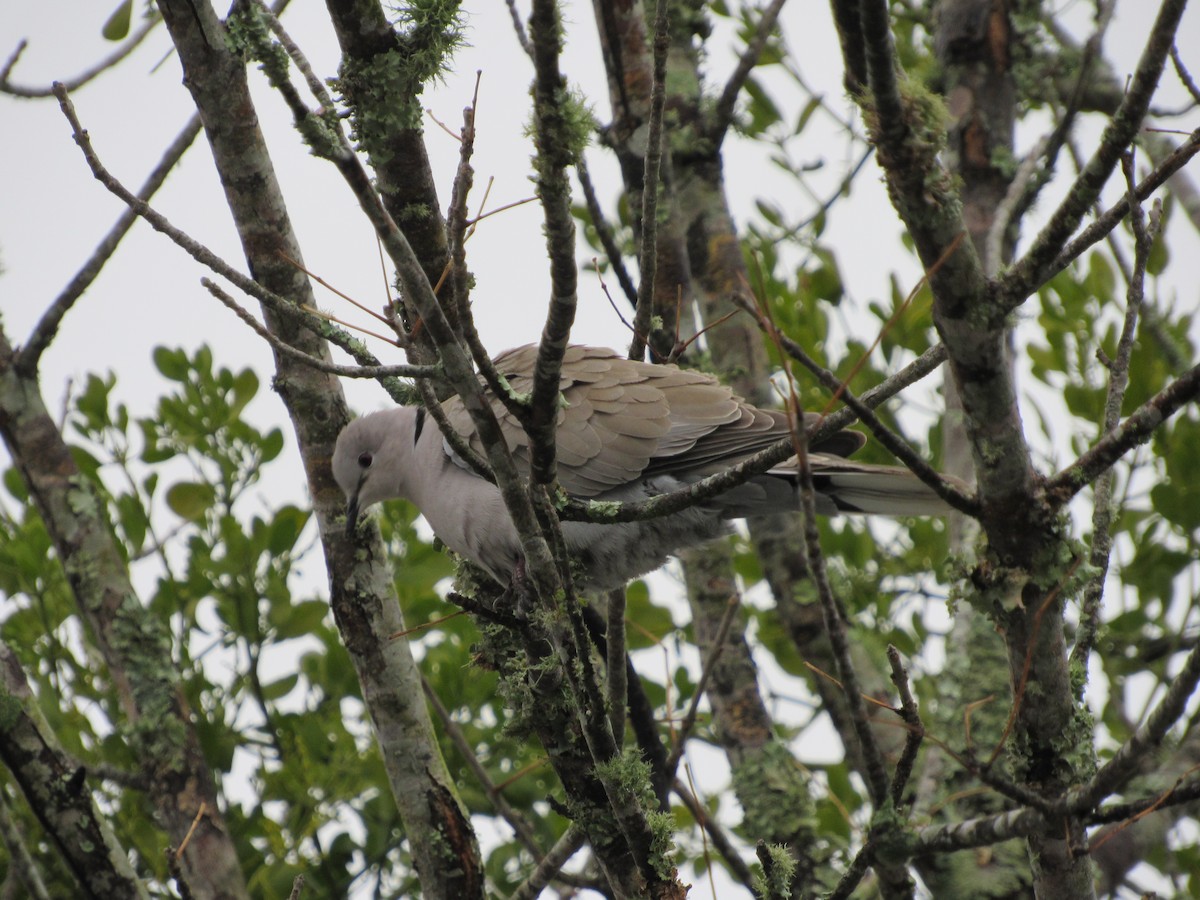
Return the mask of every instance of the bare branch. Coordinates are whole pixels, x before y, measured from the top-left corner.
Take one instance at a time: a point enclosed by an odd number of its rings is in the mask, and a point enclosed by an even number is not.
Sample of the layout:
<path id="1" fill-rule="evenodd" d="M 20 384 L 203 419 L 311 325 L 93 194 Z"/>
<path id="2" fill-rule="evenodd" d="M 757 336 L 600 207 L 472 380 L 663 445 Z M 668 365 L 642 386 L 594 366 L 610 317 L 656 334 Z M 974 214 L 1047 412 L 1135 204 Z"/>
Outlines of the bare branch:
<path id="1" fill-rule="evenodd" d="M 1133 232 L 1135 237 L 1135 258 L 1126 295 L 1126 312 L 1115 359 L 1107 362 L 1109 377 L 1101 434 L 1110 434 L 1117 428 L 1129 378 L 1129 368 L 1144 295 L 1144 281 L 1151 248 L 1161 222 L 1161 208 L 1156 206 L 1151 225 L 1147 228 L 1143 212 L 1135 194 L 1133 155 L 1128 152 L 1121 161 L 1127 183 Z M 1109 467 L 1095 481 L 1092 526 L 1092 549 L 1090 561 L 1093 571 L 1084 590 L 1078 636 L 1070 660 L 1084 671 L 1099 630 L 1101 600 L 1108 571 L 1112 539 L 1113 502 L 1112 493 L 1114 474 Z"/>
<path id="2" fill-rule="evenodd" d="M 1100 192 L 1123 153 L 1138 131 L 1157 87 L 1187 0 L 1163 0 L 1135 74 L 1124 99 L 1107 126 L 1099 144 L 1088 163 L 1046 225 L 1025 254 L 999 282 L 1003 305 L 1011 310 L 1048 278 L 1048 271 L 1055 266 L 1064 242 L 1076 228 Z"/>
<path id="3" fill-rule="evenodd" d="M 519 44 L 526 55 L 532 58 L 534 53 L 533 48 L 529 40 L 521 17 L 516 5 L 516 0 L 505 0 L 507 4 L 513 24 L 514 32 Z"/>
<path id="4" fill-rule="evenodd" d="M 402 365 L 365 365 L 351 366 L 339 365 L 313 357 L 283 341 L 261 324 L 248 312 L 240 307 L 232 297 L 207 278 L 202 278 L 201 283 L 204 287 L 277 351 L 297 359 L 319 370 L 342 377 L 367 378 L 379 380 L 393 378 L 438 378 L 442 375 L 440 366 Z"/>
<path id="5" fill-rule="evenodd" d="M 68 91 L 76 90 L 117 65 L 132 53 L 155 27 L 161 23 L 161 18 L 157 15 L 152 15 L 113 52 L 88 69 L 73 78 L 62 81 Z M 27 42 L 23 38 L 0 70 L 0 92 L 23 98 L 47 98 L 55 94 L 54 87 L 31 87 L 14 84 L 9 78 L 22 53 L 27 47 Z"/>
<path id="6" fill-rule="evenodd" d="M 732 122 L 737 99 L 770 38 L 786 0 L 771 0 L 770 4 L 762 11 L 752 36 L 724 87 L 715 107 L 711 124 L 707 130 L 709 136 L 719 148 Z"/>
<path id="7" fill-rule="evenodd" d="M 1195 82 L 1183 62 L 1180 56 L 1177 45 L 1173 44 L 1170 51 L 1170 56 L 1176 73 L 1181 82 L 1192 98 L 1194 104 L 1200 105 L 1200 89 Z"/>
<path id="8" fill-rule="evenodd" d="M 898 650 L 890 644 L 887 651 L 892 674 L 892 680 L 899 693 L 901 701 L 900 715 L 907 727 L 906 741 L 901 757 L 896 766 L 891 785 L 891 801 L 894 808 L 898 810 L 904 808 L 904 792 L 912 773 L 925 732 L 920 716 L 917 704 L 912 694 L 907 671 L 904 667 Z"/>
<path id="9" fill-rule="evenodd" d="M 1127 194 L 1066 245 L 1040 276 L 1039 286 L 1062 270 L 1091 246 L 1101 240 L 1121 223 L 1129 213 L 1129 202 Z M 1136 186 L 1135 195 L 1138 200 L 1146 200 L 1173 175 L 1183 168 L 1200 150 L 1200 128 L 1190 134 L 1188 139 L 1165 158 Z"/>
<path id="10" fill-rule="evenodd" d="M 570 208 L 570 185 L 566 169 L 576 161 L 571 142 L 577 137 L 571 134 L 560 107 L 568 100 L 568 87 L 559 67 L 561 12 L 553 0 L 534 0 L 530 23 L 535 71 L 534 92 L 534 128 L 538 193 L 544 213 L 546 246 L 550 262 L 551 296 L 539 346 L 526 429 L 530 437 L 531 481 L 542 486 L 552 484 L 555 478 L 555 423 L 557 419 L 560 371 L 577 307 L 577 271 L 574 258 L 575 230 Z"/>
<path id="11" fill-rule="evenodd" d="M 36 371 L 41 355 L 53 340 L 64 316 L 93 282 L 137 218 L 137 213 L 127 206 L 114 225 L 97 246 L 88 260 L 43 314 L 20 352 L 16 365 L 24 374 Z M 168 175 L 197 137 L 202 127 L 199 114 L 194 114 L 168 148 L 137 194 L 137 199 L 147 203 L 162 185 Z"/>
<path id="12" fill-rule="evenodd" d="M 1063 805 L 1064 811 L 1079 813 L 1088 811 L 1107 797 L 1120 790 L 1137 771 L 1147 756 L 1159 748 L 1170 730 L 1183 715 L 1194 690 L 1200 682 L 1200 647 L 1194 647 L 1188 655 L 1183 667 L 1170 681 L 1166 694 L 1142 726 L 1138 728 L 1087 784 L 1071 792 Z"/>
<path id="13" fill-rule="evenodd" d="M 582 154 L 576 166 L 576 173 L 583 191 L 585 200 L 593 226 L 596 230 L 599 240 L 612 267 L 622 291 L 632 307 L 637 306 L 637 289 L 634 285 L 615 239 L 612 228 L 604 216 L 603 210 L 598 200 L 585 159 Z"/>
<path id="14" fill-rule="evenodd" d="M 1123 424 L 1102 438 L 1069 466 L 1049 479 L 1045 488 L 1047 498 L 1053 507 L 1060 507 L 1115 463 L 1129 450 L 1150 439 L 1154 431 L 1168 418 L 1188 403 L 1200 396 L 1200 365 L 1196 365 L 1144 403 L 1127 418 Z"/>
<path id="15" fill-rule="evenodd" d="M 586 842 L 585 832 L 578 825 L 572 824 L 554 846 L 548 851 L 525 881 L 511 895 L 510 900 L 536 900 L 563 866 Z"/>

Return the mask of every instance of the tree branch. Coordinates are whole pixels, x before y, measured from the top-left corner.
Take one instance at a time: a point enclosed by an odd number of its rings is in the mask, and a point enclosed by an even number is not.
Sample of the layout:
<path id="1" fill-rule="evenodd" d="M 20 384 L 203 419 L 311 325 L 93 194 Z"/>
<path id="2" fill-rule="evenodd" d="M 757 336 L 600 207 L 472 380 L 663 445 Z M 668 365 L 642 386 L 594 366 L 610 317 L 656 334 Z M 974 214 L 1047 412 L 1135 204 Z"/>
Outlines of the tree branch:
<path id="1" fill-rule="evenodd" d="M 16 366 L 23 374 L 32 374 L 37 368 L 42 354 L 53 340 L 64 316 L 94 281 L 136 219 L 138 214 L 127 205 L 117 221 L 93 251 L 92 255 L 43 314 L 18 356 Z M 154 195 L 199 134 L 201 127 L 200 115 L 194 114 L 165 152 L 136 195 L 138 201 L 147 202 Z"/>
<path id="2" fill-rule="evenodd" d="M 1107 364 L 1109 375 L 1101 433 L 1108 434 L 1117 428 L 1129 380 L 1129 368 L 1143 300 L 1146 269 L 1152 244 L 1161 223 L 1161 207 L 1156 207 L 1151 226 L 1147 229 L 1144 214 L 1134 194 L 1133 155 L 1129 153 L 1122 158 L 1132 213 L 1131 222 L 1135 239 L 1135 258 L 1126 295 L 1126 312 L 1115 359 L 1109 361 L 1100 353 L 1102 362 Z M 1114 476 L 1110 467 L 1095 480 L 1092 525 L 1091 575 L 1084 589 L 1078 634 L 1070 661 L 1084 672 L 1099 630 L 1101 601 L 1107 576 L 1112 542 L 1111 531 L 1114 505 L 1112 495 Z"/>
<path id="3" fill-rule="evenodd" d="M 768 6 L 762 10 L 753 35 L 748 42 L 734 70 L 726 82 L 714 109 L 711 122 L 707 129 L 708 136 L 719 149 L 732 124 L 736 103 L 753 69 L 757 64 L 770 38 L 786 0 L 771 0 Z"/>
<path id="4" fill-rule="evenodd" d="M 100 814 L 82 771 L 76 767 L 56 743 L 28 683 L 20 662 L 10 647 L 0 641 L 0 699 L 6 711 L 4 727 L 0 729 L 0 757 L 71 873 L 88 896 L 148 898 L 148 893 L 129 862 L 127 850 L 119 845 L 106 817 Z M 12 825 L 0 797 L 0 812 L 7 832 Z M 30 863 L 27 877 L 37 878 L 37 873 Z M 17 849 L 6 839 L 9 851 Z"/>
<path id="5" fill-rule="evenodd" d="M 1154 431 L 1168 418 L 1200 395 L 1200 364 L 1193 367 L 1157 394 L 1145 402 L 1116 429 L 1107 434 L 1076 460 L 1047 481 L 1045 488 L 1046 497 L 1053 508 L 1059 508 L 1119 460 L 1129 450 L 1150 439 Z"/>
<path id="6" fill-rule="evenodd" d="M 663 113 L 665 102 L 666 65 L 669 44 L 667 0 L 657 0 L 654 25 L 653 62 L 653 79 L 651 88 L 647 143 L 644 162 L 639 267 L 639 280 L 632 331 L 633 335 L 628 353 L 630 359 L 640 360 L 644 358 L 647 337 L 653 329 L 653 320 L 658 251 L 658 206 L 663 154 Z"/>
<path id="7" fill-rule="evenodd" d="M 998 293 L 1001 305 L 1008 309 L 1014 308 L 1047 279 L 1067 238 L 1076 228 L 1100 192 L 1124 152 L 1137 133 L 1147 112 L 1151 98 L 1157 87 L 1187 0 L 1163 0 L 1132 81 L 1123 101 L 1106 128 L 1099 145 L 1064 199 L 1023 257 L 999 280 Z"/>
<path id="8" fill-rule="evenodd" d="M 132 53 L 161 21 L 158 16 L 152 15 L 113 52 L 88 69 L 71 79 L 66 79 L 63 83 L 69 91 L 76 90 L 117 65 Z M 15 84 L 10 80 L 11 74 L 28 43 L 23 38 L 0 69 L 0 92 L 23 98 L 46 98 L 54 94 L 54 87 L 28 87 Z"/>

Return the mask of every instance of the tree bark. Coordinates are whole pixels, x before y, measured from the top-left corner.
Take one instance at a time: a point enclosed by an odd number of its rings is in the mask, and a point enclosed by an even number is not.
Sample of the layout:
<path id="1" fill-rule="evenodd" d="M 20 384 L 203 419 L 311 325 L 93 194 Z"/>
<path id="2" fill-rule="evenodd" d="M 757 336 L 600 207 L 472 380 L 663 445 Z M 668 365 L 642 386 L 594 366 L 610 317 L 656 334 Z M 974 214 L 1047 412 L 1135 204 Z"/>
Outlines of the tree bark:
<path id="1" fill-rule="evenodd" d="M 288 409 L 306 471 L 330 576 L 331 604 L 344 641 L 353 660 L 425 896 L 450 899 L 483 897 L 484 879 L 477 840 L 439 750 L 424 699 L 419 672 L 406 642 L 389 638 L 406 628 L 391 586 L 392 577 L 377 529 L 372 528 L 364 548 L 351 541 L 344 528 L 343 498 L 328 466 L 336 439 L 349 417 L 338 380 L 276 351 L 276 387 Z M 204 120 L 205 130 L 247 260 L 255 279 L 280 296 L 294 298 L 298 306 L 315 306 L 306 276 L 287 260 L 303 260 L 248 92 L 244 61 L 232 52 L 228 34 L 207 3 L 165 0 L 159 4 L 184 70 L 184 80 Z M 263 310 L 269 328 L 287 343 L 317 358 L 328 358 L 325 342 L 292 319 Z M 426 271 L 437 268 L 437 259 L 425 260 Z M 421 196 L 436 211 L 436 197 Z"/>

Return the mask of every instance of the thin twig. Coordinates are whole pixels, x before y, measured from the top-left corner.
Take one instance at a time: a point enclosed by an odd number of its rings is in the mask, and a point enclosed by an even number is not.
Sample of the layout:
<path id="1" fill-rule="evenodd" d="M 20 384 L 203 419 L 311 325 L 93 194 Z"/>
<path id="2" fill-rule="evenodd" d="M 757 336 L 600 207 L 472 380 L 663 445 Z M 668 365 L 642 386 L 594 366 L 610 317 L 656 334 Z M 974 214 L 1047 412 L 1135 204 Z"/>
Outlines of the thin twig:
<path id="1" fill-rule="evenodd" d="M 515 35 L 522 50 L 532 59 L 534 51 L 526 32 L 524 24 L 516 5 L 516 0 L 506 0 L 512 21 Z"/>
<path id="2" fill-rule="evenodd" d="M 872 721 L 864 703 L 857 673 L 854 668 L 846 626 L 846 611 L 830 585 L 817 523 L 816 494 L 808 452 L 808 436 L 803 426 L 803 411 L 790 366 L 780 348 L 780 355 L 784 357 L 784 373 L 787 385 L 786 406 L 791 426 L 790 432 L 798 467 L 804 540 L 801 544 L 802 561 L 816 588 L 838 676 L 844 687 L 844 693 L 863 760 L 863 772 L 874 807 L 879 810 L 886 803 L 889 785 L 882 753 L 871 727 Z M 768 327 L 768 335 L 779 348 L 779 333 L 770 317 L 769 307 L 764 310 Z"/>
<path id="3" fill-rule="evenodd" d="M 490 389 L 491 396 L 499 400 L 508 412 L 523 422 L 528 417 L 528 407 L 516 398 L 495 366 L 477 330 L 469 300 L 470 275 L 466 263 L 465 245 L 474 227 L 468 222 L 467 205 L 474 178 L 474 172 L 471 162 L 475 139 L 475 118 L 482 72 L 477 72 L 472 104 L 463 110 L 463 126 L 460 143 L 460 159 L 453 185 L 451 200 L 447 214 L 447 224 L 450 261 L 441 281 L 435 287 L 435 293 L 440 293 L 442 282 L 450 275 L 451 303 L 456 314 L 456 324 L 463 336 L 479 371 Z"/>
<path id="4" fill-rule="evenodd" d="M 990 279 L 999 272 L 1004 258 L 1003 249 L 1006 235 L 1022 214 L 1026 195 L 1036 196 L 1036 192 L 1031 186 L 1041 180 L 1040 171 L 1045 164 L 1044 155 L 1050 141 L 1048 136 L 1038 141 L 1022 161 L 1007 189 L 1004 197 L 995 209 L 993 221 L 986 237 L 983 259 L 986 274 Z"/>
<path id="5" fill-rule="evenodd" d="M 768 42 L 786 0 L 773 0 L 761 13 L 753 34 L 729 78 L 723 88 L 714 110 L 711 123 L 707 130 L 709 139 L 719 148 L 731 125 L 737 100 Z"/>
<path id="6" fill-rule="evenodd" d="M 646 342 L 642 335 L 648 336 L 653 329 L 654 304 L 657 269 L 658 202 L 663 160 L 663 112 L 665 104 L 666 63 L 669 46 L 667 0 L 657 0 L 654 27 L 653 57 L 654 61 L 647 143 L 643 177 L 639 266 L 639 281 L 633 327 L 633 336 L 628 353 L 630 359 L 640 360 L 644 357 Z"/>
<path id="7" fill-rule="evenodd" d="M 1039 276 L 1030 289 L 1029 294 L 1065 268 L 1093 245 L 1103 239 L 1119 225 L 1129 213 L 1128 195 L 1124 196 L 1069 242 Z M 1169 179 L 1183 168 L 1200 150 L 1200 128 L 1190 132 L 1189 138 L 1165 158 L 1136 186 L 1135 195 L 1140 200 L 1146 200 Z M 1007 305 L 1013 308 L 1024 300 L 1024 296 L 1018 296 L 1014 292 Z"/>
<path id="8" fill-rule="evenodd" d="M 1195 365 L 1178 378 L 1144 403 L 1117 428 L 1099 440 L 1087 451 L 1047 481 L 1045 489 L 1047 499 L 1053 508 L 1059 508 L 1085 487 L 1093 483 L 1098 476 L 1118 461 L 1126 452 L 1150 439 L 1154 431 L 1168 418 L 1188 403 L 1200 396 L 1200 365 Z"/>
<path id="9" fill-rule="evenodd" d="M 906 442 L 885 425 L 866 405 L 849 390 L 846 383 L 812 359 L 797 342 L 780 333 L 778 339 L 781 349 L 815 375 L 834 395 L 830 402 L 839 397 L 864 425 L 868 427 L 879 442 L 945 501 L 963 514 L 974 517 L 979 514 L 979 503 L 970 494 L 966 485 L 937 471 Z M 763 330 L 767 333 L 769 324 L 763 307 L 751 303 L 745 298 L 735 294 L 733 301 L 754 316 Z"/>
<path id="10" fill-rule="evenodd" d="M 121 62 L 137 48 L 145 38 L 161 21 L 161 17 L 155 15 L 148 18 L 119 48 L 91 67 L 73 78 L 62 81 L 68 91 L 76 90 Z M 29 43 L 23 38 L 0 69 L 0 92 L 23 98 L 45 98 L 55 95 L 54 85 L 47 87 L 30 87 L 13 84 L 10 79 L 11 73 L 23 52 Z"/>
<path id="11" fill-rule="evenodd" d="M 421 679 L 424 692 L 445 733 L 458 750 L 496 811 L 511 827 L 519 841 L 535 860 L 540 860 L 543 855 L 531 825 L 524 816 L 510 805 L 500 789 L 496 785 L 478 758 L 471 744 L 423 673 Z"/>
<path id="12" fill-rule="evenodd" d="M 440 366 L 402 365 L 362 365 L 348 366 L 335 364 L 312 356 L 292 346 L 279 338 L 239 305 L 231 296 L 208 278 L 201 277 L 201 285 L 279 352 L 296 359 L 318 370 L 342 377 L 379 379 L 384 378 L 438 378 L 442 375 Z"/>
<path id="13" fill-rule="evenodd" d="M 1173 44 L 1170 51 L 1170 55 L 1176 74 L 1187 91 L 1192 98 L 1194 103 L 1200 105 L 1200 89 L 1183 63 L 1178 51 L 1177 45 Z"/>
<path id="14" fill-rule="evenodd" d="M 18 372 L 31 373 L 36 369 L 42 353 L 52 341 L 65 314 L 94 281 L 138 216 L 132 208 L 126 207 L 113 226 L 96 247 L 91 256 L 42 315 L 19 354 L 15 365 Z M 154 195 L 199 134 L 202 126 L 199 113 L 193 115 L 165 152 L 136 195 L 139 200 L 147 203 Z"/>
<path id="15" fill-rule="evenodd" d="M 673 783 L 673 791 L 704 831 L 729 868 L 731 874 L 749 890 L 754 891 L 754 875 L 742 859 L 732 841 L 708 813 L 704 806 L 689 788 L 677 777 Z"/>
<path id="16" fill-rule="evenodd" d="M 1165 0 L 1161 4 L 1132 81 L 1120 105 L 1112 117 L 1097 148 L 1063 200 L 1025 254 L 1000 281 L 1000 294 L 1006 306 L 1014 308 L 1040 286 L 1056 267 L 1064 241 L 1076 229 L 1140 127 L 1160 78 L 1187 0 Z"/>
<path id="17" fill-rule="evenodd" d="M 392 328 L 394 324 L 392 320 L 368 307 L 338 289 L 321 277 L 310 271 L 304 264 L 292 259 L 280 250 L 279 254 L 281 258 L 338 297 L 374 318 L 378 321 Z"/>
<path id="18" fill-rule="evenodd" d="M 620 249 L 617 245 L 612 228 L 605 217 L 595 191 L 585 157 L 581 155 L 576 167 L 576 174 L 584 194 L 585 202 L 594 228 L 620 286 L 631 307 L 637 308 L 637 290 L 625 265 Z M 633 326 L 627 324 L 631 331 Z"/>
<path id="19" fill-rule="evenodd" d="M 378 361 L 357 341 L 341 330 L 325 325 L 321 319 L 306 312 L 291 302 L 273 293 L 254 280 L 242 274 L 209 249 L 174 226 L 169 220 L 131 192 L 105 168 L 92 146 L 87 132 L 80 123 L 66 89 L 57 84 L 56 93 L 62 110 L 72 127 L 75 139 L 95 177 L 112 193 L 117 196 L 155 229 L 166 236 L 196 260 L 278 314 L 298 318 L 316 333 L 337 344 L 365 365 L 378 365 Z M 384 386 L 394 390 L 400 386 L 385 383 Z"/>
<path id="20" fill-rule="evenodd" d="M 1161 745 L 1171 727 L 1180 719 L 1200 679 L 1200 647 L 1195 647 L 1189 654 L 1180 672 L 1171 681 L 1166 694 L 1142 726 L 1137 729 L 1088 783 L 1070 793 L 1064 806 L 1066 810 L 1074 813 L 1085 812 L 1121 788 L 1137 771 L 1143 760 Z"/>
<path id="21" fill-rule="evenodd" d="M 912 694 L 907 671 L 904 667 L 898 650 L 894 646 L 889 644 L 887 653 L 892 675 L 892 680 L 899 693 L 901 701 L 900 715 L 907 727 L 906 741 L 899 761 L 896 766 L 891 785 L 891 799 L 894 808 L 898 810 L 904 807 L 903 799 L 905 790 L 915 765 L 917 754 L 922 743 L 925 733 L 916 702 Z"/>
<path id="22" fill-rule="evenodd" d="M 1122 158 L 1122 166 L 1126 179 L 1131 212 L 1130 221 L 1135 240 L 1135 258 L 1126 293 L 1126 312 L 1115 358 L 1108 362 L 1109 376 L 1101 434 L 1108 434 L 1116 430 L 1129 381 L 1129 370 L 1144 294 L 1144 282 L 1150 251 L 1160 223 L 1160 208 L 1156 207 L 1149 229 L 1142 208 L 1135 195 L 1133 157 L 1131 151 Z M 1110 467 L 1100 474 L 1093 487 L 1092 547 L 1090 562 L 1093 571 L 1084 590 L 1077 641 L 1071 652 L 1071 662 L 1086 671 L 1087 662 L 1098 634 L 1104 586 L 1108 571 L 1112 540 L 1111 530 L 1114 508 L 1112 493 L 1114 480 L 1114 471 Z"/>
<path id="23" fill-rule="evenodd" d="M 995 277 L 1004 256 L 999 252 L 1010 225 L 1020 222 L 1036 201 L 1043 187 L 1051 182 L 1059 153 L 1068 140 L 1088 89 L 1094 80 L 1094 69 L 1101 57 L 1103 40 L 1115 12 L 1115 0 L 1103 0 L 1097 3 L 1096 25 L 1079 54 L 1074 86 L 1051 133 L 1037 147 L 1031 157 L 1037 160 L 1038 169 L 1024 175 L 1020 172 L 1011 184 L 1001 207 L 997 209 L 996 221 L 988 237 L 988 252 L 985 258 L 989 277 Z"/>
<path id="24" fill-rule="evenodd" d="M 695 724 L 700 703 L 704 697 L 708 682 L 723 651 L 736 613 L 740 606 L 740 594 L 734 593 L 730 597 L 725 610 L 714 634 L 703 664 L 700 678 L 696 685 L 691 701 L 678 729 L 672 736 L 673 747 L 667 761 L 666 770 L 669 778 L 674 779 L 678 764 L 683 754 L 686 743 Z"/>

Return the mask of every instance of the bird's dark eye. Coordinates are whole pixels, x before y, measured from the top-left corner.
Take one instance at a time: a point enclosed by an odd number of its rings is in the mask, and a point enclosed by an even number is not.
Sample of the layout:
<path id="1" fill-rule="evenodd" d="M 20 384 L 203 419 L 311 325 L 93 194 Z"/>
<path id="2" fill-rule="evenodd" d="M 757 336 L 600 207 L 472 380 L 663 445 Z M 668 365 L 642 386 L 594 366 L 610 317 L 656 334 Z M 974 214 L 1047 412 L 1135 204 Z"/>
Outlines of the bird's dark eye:
<path id="1" fill-rule="evenodd" d="M 373 459 L 371 452 L 362 452 L 358 458 L 358 462 L 361 468 L 366 469 L 372 465 Z"/>

